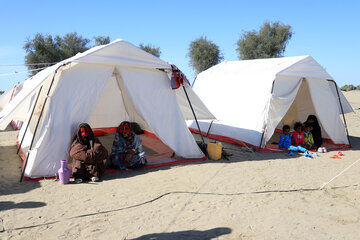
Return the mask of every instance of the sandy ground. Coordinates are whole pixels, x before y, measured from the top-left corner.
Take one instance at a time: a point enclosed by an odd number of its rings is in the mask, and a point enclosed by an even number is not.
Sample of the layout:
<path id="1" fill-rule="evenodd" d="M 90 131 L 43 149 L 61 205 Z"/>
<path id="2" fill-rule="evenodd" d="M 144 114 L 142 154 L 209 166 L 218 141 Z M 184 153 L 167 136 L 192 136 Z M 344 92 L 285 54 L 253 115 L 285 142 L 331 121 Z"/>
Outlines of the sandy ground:
<path id="1" fill-rule="evenodd" d="M 355 164 L 323 189 L 318 189 L 324 184 L 360 158 L 360 91 L 354 91 L 345 94 L 358 114 L 347 114 L 347 121 L 353 146 L 352 150 L 345 150 L 342 159 L 332 159 L 328 157 L 338 152 L 321 153 L 319 158 L 308 159 L 300 155 L 288 158 L 282 153 L 253 153 L 233 149 L 234 156 L 231 160 L 207 161 L 160 168 L 106 175 L 101 183 L 91 183 L 62 185 L 55 180 L 46 180 L 38 182 L 19 182 L 20 172 L 20 162 L 16 154 L 16 148 L 13 144 L 14 134 L 6 132 L 0 133 L 1 144 L 0 149 L 0 231 L 3 226 L 5 231 L 0 232 L 0 239 L 360 239 L 360 161 Z M 234 146 L 225 146 L 236 149 Z"/>

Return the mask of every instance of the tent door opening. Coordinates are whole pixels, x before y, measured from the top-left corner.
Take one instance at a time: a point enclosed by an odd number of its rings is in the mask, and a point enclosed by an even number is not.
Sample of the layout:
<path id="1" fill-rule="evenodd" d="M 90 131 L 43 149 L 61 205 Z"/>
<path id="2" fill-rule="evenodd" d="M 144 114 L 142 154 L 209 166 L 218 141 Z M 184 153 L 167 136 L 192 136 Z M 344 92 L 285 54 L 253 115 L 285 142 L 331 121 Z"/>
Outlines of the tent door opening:
<path id="1" fill-rule="evenodd" d="M 295 98 L 288 110 L 277 126 L 270 139 L 267 143 L 277 143 L 282 133 L 282 127 L 285 125 L 289 125 L 292 131 L 295 123 L 298 122 L 304 123 L 309 115 L 313 115 L 317 116 L 317 115 L 311 95 L 308 82 L 306 78 L 304 78 L 299 88 Z M 321 124 L 321 120 L 318 116 L 319 123 L 322 130 L 322 134 L 323 138 L 328 138 L 328 133 L 327 135 L 326 130 Z"/>

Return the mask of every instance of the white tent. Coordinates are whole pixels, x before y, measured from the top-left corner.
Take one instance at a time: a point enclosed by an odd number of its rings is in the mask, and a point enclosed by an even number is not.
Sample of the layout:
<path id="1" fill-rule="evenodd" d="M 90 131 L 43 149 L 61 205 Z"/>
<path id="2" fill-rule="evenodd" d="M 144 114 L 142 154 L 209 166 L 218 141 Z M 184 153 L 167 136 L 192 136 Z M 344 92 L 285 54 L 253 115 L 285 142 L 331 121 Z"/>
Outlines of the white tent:
<path id="1" fill-rule="evenodd" d="M 0 95 L 0 111 L 5 108 L 6 105 L 11 101 L 23 88 L 25 84 L 26 87 L 29 79 L 16 85 L 12 88 Z"/>
<path id="2" fill-rule="evenodd" d="M 172 90 L 169 75 L 172 67 L 167 63 L 123 40 L 117 40 L 107 45 L 95 47 L 85 52 L 63 61 L 40 72 L 32 78 L 31 87 L 24 88 L 0 113 L 0 129 L 4 129 L 12 119 L 25 121 L 18 137 L 19 142 L 23 139 L 21 146 L 28 158 L 24 174 L 29 177 L 54 176 L 60 165 L 60 160 L 69 158 L 69 150 L 72 138 L 79 123 L 88 122 L 92 128 L 100 128 L 115 127 L 125 120 L 139 123 L 142 128 L 153 133 L 178 155 L 187 158 L 202 158 L 203 154 L 197 145 L 186 125 L 185 120 L 194 119 L 183 89 Z M 190 99 L 199 119 L 214 118 L 190 87 L 184 84 Z"/>
<path id="3" fill-rule="evenodd" d="M 6 107 L 16 96 L 18 94 L 25 88 L 32 88 L 32 82 L 31 84 L 32 77 L 16 85 L 12 88 L 7 91 L 1 95 L 0 96 L 0 111 Z M 22 121 L 18 120 L 16 121 L 11 121 L 12 128 L 15 130 L 19 130 L 22 124 Z"/>
<path id="4" fill-rule="evenodd" d="M 341 119 L 342 112 L 347 113 L 353 110 L 331 76 L 310 56 L 301 56 L 299 57 L 291 57 L 251 60 L 239 61 L 226 61 L 214 66 L 198 75 L 193 87 L 197 94 L 219 121 L 200 121 L 201 131 L 223 140 L 229 140 L 240 143 L 244 142 L 256 147 L 264 147 L 273 134 L 276 128 L 281 128 L 285 124 L 292 126 L 295 121 L 304 122 L 309 114 L 313 114 L 317 116 L 322 129 L 323 138 L 329 138 L 336 144 L 349 144 L 346 127 Z M 195 128 L 195 124 L 191 123 L 191 128 Z"/>

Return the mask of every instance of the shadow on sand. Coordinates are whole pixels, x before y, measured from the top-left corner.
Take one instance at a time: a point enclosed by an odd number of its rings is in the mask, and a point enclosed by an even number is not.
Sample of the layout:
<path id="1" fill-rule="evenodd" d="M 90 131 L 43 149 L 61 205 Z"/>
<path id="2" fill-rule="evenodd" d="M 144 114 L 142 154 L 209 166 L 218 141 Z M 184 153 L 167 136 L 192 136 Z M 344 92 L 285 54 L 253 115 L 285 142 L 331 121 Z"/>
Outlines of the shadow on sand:
<path id="1" fill-rule="evenodd" d="M 24 209 L 37 208 L 46 206 L 47 205 L 43 202 L 35 202 L 33 201 L 16 203 L 12 201 L 0 201 L 0 211 L 8 210 L 13 209 L 18 209 L 22 208 Z"/>
<path id="2" fill-rule="evenodd" d="M 20 182 L 21 170 L 21 161 L 19 157 L 16 153 L 17 149 L 16 146 L 0 146 L 0 175 L 1 179 L 0 190 L 0 196 L 4 195 L 19 194 L 27 192 L 39 187 L 40 187 L 40 182 L 28 182 L 26 181 Z"/>
<path id="3" fill-rule="evenodd" d="M 350 142 L 352 147 L 351 150 L 360 150 L 360 137 L 350 136 L 349 135 Z"/>
<path id="4" fill-rule="evenodd" d="M 233 231 L 229 228 L 223 227 L 218 227 L 220 228 L 215 228 L 203 231 L 196 230 L 192 230 L 175 232 L 156 233 L 144 235 L 137 238 L 130 239 L 133 240 L 166 240 L 170 239 L 175 240 L 189 240 L 187 239 L 195 240 L 197 239 L 202 240 L 206 240 L 215 239 L 220 236 L 228 234 L 229 234 Z"/>

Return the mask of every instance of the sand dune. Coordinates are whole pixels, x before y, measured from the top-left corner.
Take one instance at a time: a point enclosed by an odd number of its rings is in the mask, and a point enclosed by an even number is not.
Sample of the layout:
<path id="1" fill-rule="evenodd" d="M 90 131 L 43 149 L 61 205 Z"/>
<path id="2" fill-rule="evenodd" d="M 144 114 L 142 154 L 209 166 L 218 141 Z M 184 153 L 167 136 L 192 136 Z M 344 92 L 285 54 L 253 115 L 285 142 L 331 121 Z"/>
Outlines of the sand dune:
<path id="1" fill-rule="evenodd" d="M 358 239 L 360 234 L 360 161 L 353 166 L 321 190 L 319 188 L 360 158 L 360 90 L 344 93 L 356 110 L 356 114 L 346 114 L 353 149 L 343 151 L 342 159 L 333 159 L 328 157 L 338 152 L 321 153 L 319 158 L 308 159 L 299 154 L 293 157 L 287 157 L 282 153 L 256 153 L 242 151 L 234 146 L 226 145 L 235 156 L 229 160 L 207 161 L 160 168 L 135 171 L 106 175 L 101 183 L 90 183 L 61 185 L 58 181 L 50 180 L 19 183 L 20 173 L 20 161 L 16 154 L 16 147 L 11 143 L 15 133 L 0 133 L 0 227 L 4 227 L 4 231 L 0 233 L 0 239 Z"/>

